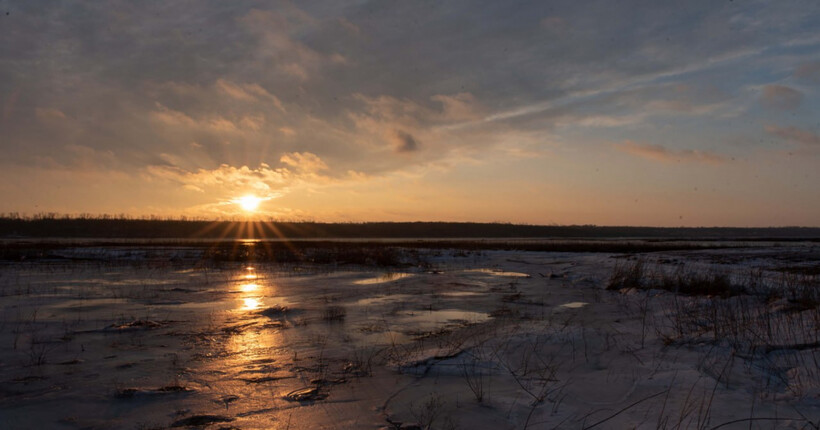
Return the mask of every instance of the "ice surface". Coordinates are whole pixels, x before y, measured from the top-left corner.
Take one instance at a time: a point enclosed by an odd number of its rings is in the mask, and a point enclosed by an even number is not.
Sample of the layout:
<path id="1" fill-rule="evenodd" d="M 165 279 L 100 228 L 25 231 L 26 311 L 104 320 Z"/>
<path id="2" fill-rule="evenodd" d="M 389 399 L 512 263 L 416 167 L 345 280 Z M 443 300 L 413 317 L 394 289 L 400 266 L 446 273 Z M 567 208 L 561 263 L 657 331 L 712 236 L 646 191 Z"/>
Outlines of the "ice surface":
<path id="1" fill-rule="evenodd" d="M 636 255 L 515 252 L 458 253 L 431 255 L 432 267 L 396 269 L 248 263 L 207 266 L 185 260 L 174 265 L 156 263 L 156 257 L 177 253 L 160 249 L 117 251 L 115 262 L 4 262 L 0 268 L 0 409 L 3 428 L 150 428 L 171 426 L 310 429 L 323 428 L 396 428 L 392 423 L 414 423 L 432 428 L 493 429 L 546 428 L 653 428 L 710 428 L 738 419 L 724 428 L 803 428 L 820 420 L 820 376 L 814 360 L 818 345 L 817 310 L 790 296 L 763 303 L 751 295 L 727 298 L 685 297 L 661 290 L 606 290 L 614 267 L 642 257 L 659 273 L 674 273 L 679 266 L 727 271 L 739 282 L 758 269 L 764 286 L 784 285 L 782 267 L 814 267 L 818 263 L 801 247 L 756 247 L 750 250 L 692 251 Z M 708 331 L 708 313 L 688 314 L 692 310 L 721 312 L 734 306 L 749 312 L 723 333 Z M 766 320 L 779 342 L 765 344 L 741 335 Z M 114 251 L 94 248 L 67 254 L 98 257 Z"/>

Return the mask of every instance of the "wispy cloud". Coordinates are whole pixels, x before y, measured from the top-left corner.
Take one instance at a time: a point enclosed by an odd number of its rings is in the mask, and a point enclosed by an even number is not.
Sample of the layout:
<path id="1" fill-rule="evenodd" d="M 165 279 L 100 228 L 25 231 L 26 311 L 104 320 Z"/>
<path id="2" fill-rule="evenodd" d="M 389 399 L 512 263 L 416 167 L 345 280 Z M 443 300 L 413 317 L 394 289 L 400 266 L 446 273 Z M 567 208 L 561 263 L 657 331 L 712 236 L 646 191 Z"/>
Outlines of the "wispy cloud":
<path id="1" fill-rule="evenodd" d="M 231 97 L 239 100 L 248 101 L 270 100 L 280 110 L 285 112 L 285 109 L 280 99 L 263 88 L 258 84 L 243 84 L 239 85 L 224 79 L 220 79 L 216 81 L 216 87 L 223 92 Z"/>
<path id="2" fill-rule="evenodd" d="M 484 123 L 507 120 L 540 113 L 581 101 L 590 100 L 626 91 L 715 67 L 757 55 L 764 51 L 764 47 L 754 49 L 741 49 L 736 52 L 720 54 L 703 61 L 674 68 L 613 81 L 600 85 L 595 89 L 574 90 L 555 98 L 537 102 L 507 110 L 493 113 L 480 119 L 447 125 L 446 128 L 453 129 L 474 126 Z"/>
<path id="3" fill-rule="evenodd" d="M 687 149 L 683 150 L 673 150 L 657 144 L 642 144 L 630 141 L 614 144 L 616 149 L 627 154 L 646 159 L 666 163 L 699 163 L 715 165 L 726 163 L 726 157 L 710 152 Z"/>
<path id="4" fill-rule="evenodd" d="M 760 97 L 760 101 L 764 106 L 769 108 L 789 111 L 797 109 L 802 104 L 803 98 L 803 93 L 788 86 L 771 84 L 764 87 Z"/>
<path id="5" fill-rule="evenodd" d="M 316 155 L 309 152 L 295 152 L 291 153 L 285 154 L 279 160 L 286 165 L 296 169 L 299 171 L 307 173 L 314 173 L 325 170 L 329 170 L 327 164 Z"/>
<path id="6" fill-rule="evenodd" d="M 793 76 L 798 79 L 807 82 L 814 84 L 820 84 L 820 61 L 814 61 L 810 62 L 806 62 L 799 65 L 795 70 Z"/>
<path id="7" fill-rule="evenodd" d="M 36 108 L 35 111 L 37 118 L 43 121 L 47 122 L 65 120 L 66 116 L 63 112 L 57 109 L 49 108 Z"/>
<path id="8" fill-rule="evenodd" d="M 811 146 L 820 145 L 820 135 L 814 132 L 792 126 L 784 127 L 773 125 L 767 125 L 765 128 L 766 133 L 789 141 Z"/>

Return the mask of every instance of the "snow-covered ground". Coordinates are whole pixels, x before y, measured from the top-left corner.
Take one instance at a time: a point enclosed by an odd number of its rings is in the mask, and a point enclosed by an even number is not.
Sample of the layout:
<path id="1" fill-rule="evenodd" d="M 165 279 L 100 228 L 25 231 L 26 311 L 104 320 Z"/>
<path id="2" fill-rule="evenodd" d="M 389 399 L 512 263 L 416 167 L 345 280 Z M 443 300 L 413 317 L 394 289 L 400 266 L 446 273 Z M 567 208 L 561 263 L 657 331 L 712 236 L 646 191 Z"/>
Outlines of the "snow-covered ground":
<path id="1" fill-rule="evenodd" d="M 657 289 L 607 288 L 614 270 L 643 260 L 647 279 L 687 270 L 726 274 L 733 284 L 755 283 L 757 289 L 787 288 L 796 282 L 802 295 L 817 283 L 818 248 L 808 243 L 785 246 L 642 254 L 422 251 L 423 267 L 372 268 L 322 265 L 226 264 L 219 267 L 190 263 L 161 264 L 162 256 L 131 253 L 114 260 L 2 263 L 0 276 L 0 428 L 165 428 L 169 427 L 318 429 L 356 428 L 517 429 L 723 428 L 728 429 L 816 428 L 820 423 L 820 369 L 817 361 L 820 313 L 812 300 L 770 293 L 764 300 L 757 290 L 725 297 L 687 296 Z"/>

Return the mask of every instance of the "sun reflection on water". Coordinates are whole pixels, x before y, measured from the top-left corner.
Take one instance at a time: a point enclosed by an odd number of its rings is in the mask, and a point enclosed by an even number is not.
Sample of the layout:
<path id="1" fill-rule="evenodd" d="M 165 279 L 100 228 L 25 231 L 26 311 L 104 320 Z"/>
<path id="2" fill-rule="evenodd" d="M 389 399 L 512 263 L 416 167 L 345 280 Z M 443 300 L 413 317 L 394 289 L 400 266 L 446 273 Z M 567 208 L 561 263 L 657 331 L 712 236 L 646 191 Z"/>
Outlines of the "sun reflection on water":
<path id="1" fill-rule="evenodd" d="M 275 355 L 274 350 L 281 348 L 282 341 L 277 328 L 270 325 L 269 319 L 259 315 L 259 311 L 270 305 L 266 302 L 276 289 L 269 283 L 269 277 L 258 277 L 256 268 L 248 266 L 241 271 L 232 288 L 237 294 L 238 305 L 236 310 L 241 316 L 237 328 L 224 346 L 229 353 L 231 358 L 225 364 L 230 368 L 241 368 L 247 378 L 270 376 L 270 372 L 267 368 Z"/>
<path id="2" fill-rule="evenodd" d="M 240 310 L 247 311 L 251 311 L 259 309 L 261 306 L 261 302 L 259 298 L 248 297 L 242 299 L 243 305 Z"/>
<path id="3" fill-rule="evenodd" d="M 242 312 L 252 312 L 264 307 L 264 300 L 270 289 L 269 286 L 260 283 L 257 276 L 255 267 L 247 266 L 240 275 L 236 287 L 234 287 L 236 292 L 240 293 L 238 298 L 239 302 L 238 310 Z"/>
<path id="4" fill-rule="evenodd" d="M 410 273 L 403 273 L 389 272 L 377 277 L 358 280 L 353 282 L 353 284 L 358 285 L 368 285 L 384 283 L 390 282 L 414 276 Z"/>
<path id="5" fill-rule="evenodd" d="M 256 291 L 259 289 L 259 285 L 255 283 L 246 283 L 239 286 L 240 291 L 243 292 L 247 293 Z"/>
<path id="6" fill-rule="evenodd" d="M 242 330 L 230 337 L 224 345 L 227 351 L 231 353 L 229 360 L 225 363 L 229 368 L 240 368 L 244 371 L 244 375 L 249 378 L 260 376 L 271 376 L 270 371 L 264 371 L 264 364 L 259 361 L 270 362 L 278 361 L 281 357 L 279 351 L 283 346 L 283 339 L 281 333 L 276 330 L 256 327 L 251 327 Z"/>

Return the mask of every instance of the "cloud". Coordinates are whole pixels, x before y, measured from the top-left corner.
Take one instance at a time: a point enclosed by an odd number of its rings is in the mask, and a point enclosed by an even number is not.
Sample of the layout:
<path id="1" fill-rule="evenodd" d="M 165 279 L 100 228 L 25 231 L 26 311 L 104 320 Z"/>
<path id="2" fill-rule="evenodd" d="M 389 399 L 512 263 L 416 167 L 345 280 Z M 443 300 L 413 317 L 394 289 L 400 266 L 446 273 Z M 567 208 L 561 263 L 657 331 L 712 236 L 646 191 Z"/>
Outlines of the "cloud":
<path id="1" fill-rule="evenodd" d="M 191 171 L 176 166 L 158 165 L 148 166 L 146 170 L 150 178 L 169 180 L 182 185 L 185 189 L 203 192 L 212 192 L 220 195 L 233 197 L 240 194 L 252 192 L 262 195 L 268 195 L 285 188 L 296 180 L 293 173 L 286 169 L 273 169 L 264 163 L 255 168 L 245 166 L 237 167 L 224 164 L 214 169 L 198 169 Z"/>
<path id="2" fill-rule="evenodd" d="M 438 102 L 442 105 L 442 119 L 449 121 L 464 121 L 475 120 L 481 118 L 483 108 L 479 106 L 472 94 L 465 92 L 452 95 L 435 95 L 431 97 L 431 100 Z"/>
<path id="3" fill-rule="evenodd" d="M 774 125 L 765 125 L 765 131 L 770 134 L 786 140 L 806 145 L 820 145 L 820 135 L 810 131 L 791 126 L 787 127 L 782 127 Z"/>
<path id="4" fill-rule="evenodd" d="M 239 21 L 244 28 L 256 37 L 254 56 L 268 67 L 268 71 L 293 82 L 302 83 L 319 79 L 326 67 L 343 66 L 349 63 L 344 56 L 336 52 L 320 52 L 299 39 L 299 35 L 311 31 L 315 31 L 320 22 L 305 12 L 293 6 L 287 6 L 278 10 L 265 10 L 253 9 Z"/>
<path id="5" fill-rule="evenodd" d="M 471 93 L 457 93 L 451 95 L 439 94 L 429 97 L 434 103 L 421 103 L 406 99 L 400 99 L 386 95 L 372 97 L 356 94 L 353 98 L 363 104 L 363 109 L 351 109 L 348 113 L 359 131 L 388 140 L 393 144 L 398 152 L 410 152 L 419 149 L 419 135 L 426 129 L 435 127 L 444 128 L 450 123 L 481 118 L 480 112 L 483 108 Z"/>
<path id="6" fill-rule="evenodd" d="M 195 126 L 198 124 L 194 119 L 182 112 L 176 111 L 168 108 L 157 102 L 156 106 L 157 110 L 151 112 L 151 117 L 161 123 L 171 126 L 183 126 L 190 127 Z"/>
<path id="7" fill-rule="evenodd" d="M 206 114 L 201 117 L 195 118 L 184 112 L 171 109 L 157 102 L 156 109 L 150 113 L 150 118 L 159 123 L 173 128 L 185 130 L 192 132 L 207 132 L 219 135 L 237 134 L 258 132 L 263 129 L 266 122 L 265 118 L 261 114 L 237 115 L 230 119 L 216 113 Z"/>
<path id="8" fill-rule="evenodd" d="M 773 84 L 771 85 L 766 85 L 763 89 L 760 100 L 762 104 L 766 107 L 774 109 L 791 111 L 796 109 L 802 104 L 803 94 L 799 91 L 786 86 Z"/>
<path id="9" fill-rule="evenodd" d="M 578 114 L 566 114 L 555 119 L 555 124 L 561 126 L 590 127 L 612 128 L 630 126 L 639 124 L 645 120 L 647 116 L 646 114 L 616 115 Z"/>
<path id="10" fill-rule="evenodd" d="M 45 122 L 57 121 L 66 119 L 66 115 L 61 111 L 57 109 L 49 108 L 36 108 L 35 113 L 38 119 Z"/>
<path id="11" fill-rule="evenodd" d="M 270 93 L 258 84 L 243 84 L 239 85 L 224 79 L 220 79 L 216 81 L 215 86 L 221 91 L 235 99 L 245 101 L 251 101 L 270 100 L 281 112 L 287 112 L 279 98 Z"/>
<path id="12" fill-rule="evenodd" d="M 808 62 L 800 64 L 795 70 L 793 74 L 794 77 L 802 81 L 814 84 L 820 84 L 820 61 L 813 62 Z"/>
<path id="13" fill-rule="evenodd" d="M 355 126 L 355 137 L 361 145 L 377 150 L 383 148 L 386 143 L 393 147 L 394 151 L 400 153 L 416 152 L 420 149 L 418 134 L 423 132 L 425 126 L 441 116 L 441 112 L 409 100 L 403 100 L 388 96 L 368 97 L 358 94 L 354 97 L 363 103 L 363 109 L 352 110 L 347 113 Z"/>
<path id="14" fill-rule="evenodd" d="M 265 123 L 264 117 L 260 115 L 254 116 L 246 116 L 240 119 L 239 124 L 241 128 L 255 132 L 257 132 L 261 130 Z"/>
<path id="15" fill-rule="evenodd" d="M 667 163 L 677 163 L 684 162 L 710 164 L 715 165 L 724 163 L 727 159 L 722 156 L 708 151 L 688 150 L 671 150 L 661 145 L 653 144 L 641 144 L 630 141 L 625 141 L 613 146 L 619 151 L 642 158 Z"/>
<path id="16" fill-rule="evenodd" d="M 712 102 L 702 99 L 696 100 L 668 99 L 666 100 L 653 100 L 647 103 L 645 107 L 647 111 L 653 113 L 664 112 L 676 115 L 686 114 L 693 115 L 710 115 L 717 111 L 725 106 L 723 102 Z"/>
<path id="17" fill-rule="evenodd" d="M 61 154 L 46 154 L 36 156 L 37 163 L 40 167 L 75 172 L 79 174 L 86 172 L 104 172 L 115 171 L 121 166 L 112 150 L 98 150 L 85 145 L 73 144 L 63 145 Z"/>
<path id="18" fill-rule="evenodd" d="M 279 159 L 282 163 L 303 172 L 312 173 L 324 170 L 328 170 L 328 165 L 316 155 L 309 152 L 298 153 L 300 152 L 293 152 L 291 153 L 285 154 Z"/>
<path id="19" fill-rule="evenodd" d="M 542 28 L 557 35 L 563 35 L 567 32 L 568 28 L 568 24 L 565 20 L 560 17 L 556 16 L 547 16 L 549 17 L 542 18 L 539 23 Z"/>
<path id="20" fill-rule="evenodd" d="M 191 170 L 180 167 L 176 158 L 168 154 L 162 154 L 166 164 L 148 166 L 146 170 L 150 178 L 168 180 L 180 184 L 183 188 L 199 192 L 210 192 L 220 195 L 234 196 L 252 191 L 260 196 L 285 193 L 292 187 L 303 184 L 322 185 L 333 183 L 334 179 L 319 173 L 329 169 L 326 163 L 313 153 L 305 152 L 284 153 L 280 159 L 283 167 L 273 168 L 264 162 L 253 168 L 246 165 L 237 167 L 227 164 L 223 164 L 213 169 L 200 168 Z"/>
<path id="21" fill-rule="evenodd" d="M 414 152 L 419 149 L 419 145 L 417 141 L 414 136 L 407 132 L 400 130 L 395 130 L 394 135 L 394 144 L 396 152 L 403 153 Z"/>
<path id="22" fill-rule="evenodd" d="M 362 32 L 361 31 L 360 27 L 359 27 L 348 20 L 344 18 L 339 18 L 338 20 L 337 18 L 337 23 L 341 26 L 347 31 L 348 31 L 353 34 L 358 35 Z"/>

